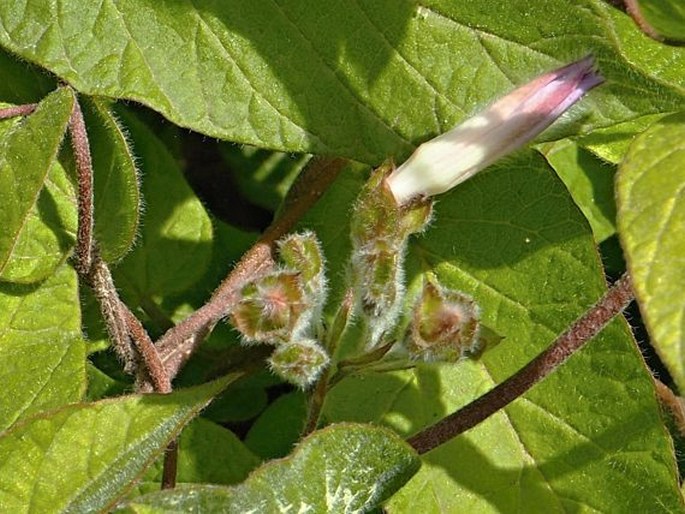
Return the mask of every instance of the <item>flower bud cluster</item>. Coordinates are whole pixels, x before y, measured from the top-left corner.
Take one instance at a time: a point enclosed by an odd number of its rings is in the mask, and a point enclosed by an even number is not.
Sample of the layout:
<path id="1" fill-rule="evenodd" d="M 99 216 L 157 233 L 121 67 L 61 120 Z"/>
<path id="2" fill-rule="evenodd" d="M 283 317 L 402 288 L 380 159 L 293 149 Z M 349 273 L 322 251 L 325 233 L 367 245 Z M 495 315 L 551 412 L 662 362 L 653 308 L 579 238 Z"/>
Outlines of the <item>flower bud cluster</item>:
<path id="1" fill-rule="evenodd" d="M 351 236 L 352 244 L 351 273 L 361 312 L 368 322 L 370 334 L 367 346 L 374 347 L 379 343 L 383 335 L 392 329 L 398 317 L 404 293 L 404 279 L 403 270 L 404 256 L 409 235 L 421 231 L 427 224 L 430 219 L 432 206 L 430 202 L 416 201 L 400 207 L 387 186 L 385 179 L 393 169 L 392 163 L 385 163 L 375 171 L 360 193 L 351 221 Z"/>
<path id="2" fill-rule="evenodd" d="M 241 333 L 246 343 L 263 343 L 277 346 L 269 359 L 271 369 L 286 380 L 302 388 L 312 384 L 329 363 L 329 356 L 314 338 L 326 298 L 325 261 L 318 241 L 312 231 L 288 236 L 278 242 L 279 254 L 283 267 L 248 283 L 241 289 L 241 299 L 229 315 L 231 322 Z"/>

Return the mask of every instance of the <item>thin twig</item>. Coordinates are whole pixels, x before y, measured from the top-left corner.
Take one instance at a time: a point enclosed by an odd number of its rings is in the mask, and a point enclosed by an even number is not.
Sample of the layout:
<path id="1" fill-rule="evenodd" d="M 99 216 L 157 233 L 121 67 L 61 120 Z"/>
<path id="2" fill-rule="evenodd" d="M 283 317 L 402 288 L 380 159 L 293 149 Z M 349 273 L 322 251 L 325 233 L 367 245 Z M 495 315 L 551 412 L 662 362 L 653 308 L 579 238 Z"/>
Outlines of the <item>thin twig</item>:
<path id="1" fill-rule="evenodd" d="M 93 214 L 93 184 L 92 161 L 85 123 L 78 99 L 76 99 L 69 125 L 72 146 L 76 164 L 78 179 L 78 224 L 76 250 L 76 266 L 80 274 L 87 275 L 92 264 L 94 219 Z"/>
<path id="2" fill-rule="evenodd" d="M 34 112 L 37 106 L 34 102 L 30 104 L 26 104 L 9 107 L 0 109 L 0 119 L 5 119 L 19 116 L 23 116 L 28 115 Z"/>
<path id="3" fill-rule="evenodd" d="M 630 277 L 626 272 L 609 290 L 600 301 L 582 316 L 547 349 L 517 373 L 471 403 L 408 439 L 408 443 L 421 454 L 428 452 L 480 423 L 522 395 L 538 382 L 555 370 L 571 355 L 596 335 L 610 320 L 623 311 L 634 297 Z"/>
<path id="4" fill-rule="evenodd" d="M 295 199 L 287 204 L 282 216 L 277 218 L 219 286 L 207 303 L 176 326 L 166 332 L 156 344 L 169 377 L 173 379 L 198 346 L 214 327 L 231 309 L 239 299 L 239 291 L 245 283 L 256 278 L 270 270 L 274 264 L 272 252 L 275 242 L 290 231 L 301 217 L 324 193 L 346 164 L 347 160 L 316 158 L 303 172 L 308 186 L 301 190 Z"/>

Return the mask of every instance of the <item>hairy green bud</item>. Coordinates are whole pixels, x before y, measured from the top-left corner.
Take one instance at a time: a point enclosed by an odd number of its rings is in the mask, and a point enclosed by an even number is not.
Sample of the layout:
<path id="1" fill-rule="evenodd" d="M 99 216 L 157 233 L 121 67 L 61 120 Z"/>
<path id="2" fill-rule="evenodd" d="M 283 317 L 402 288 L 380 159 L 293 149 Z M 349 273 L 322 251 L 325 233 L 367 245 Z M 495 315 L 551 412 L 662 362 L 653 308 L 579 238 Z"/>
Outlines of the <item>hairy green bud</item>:
<path id="1" fill-rule="evenodd" d="M 329 363 L 329 357 L 325 351 L 316 341 L 309 339 L 301 339 L 279 345 L 273 352 L 268 361 L 271 369 L 285 380 L 303 389 L 313 385 Z"/>
<path id="2" fill-rule="evenodd" d="M 429 361 L 455 362 L 475 352 L 480 348 L 479 335 L 480 314 L 478 306 L 471 297 L 462 292 L 445 288 L 431 281 L 424 284 L 422 293 L 414 308 L 407 345 L 407 349 L 413 358 Z"/>

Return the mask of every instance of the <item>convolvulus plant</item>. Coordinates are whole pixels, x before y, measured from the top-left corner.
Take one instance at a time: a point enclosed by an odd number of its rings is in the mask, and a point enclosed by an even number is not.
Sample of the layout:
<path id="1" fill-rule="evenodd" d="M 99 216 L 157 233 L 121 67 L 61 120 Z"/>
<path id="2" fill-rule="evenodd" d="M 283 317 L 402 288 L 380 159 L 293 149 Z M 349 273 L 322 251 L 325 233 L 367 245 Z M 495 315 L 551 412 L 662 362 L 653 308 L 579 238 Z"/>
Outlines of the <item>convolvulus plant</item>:
<path id="1" fill-rule="evenodd" d="M 625 10 L 600 0 L 484 3 L 386 1 L 329 5 L 304 0 L 276 3 L 209 2 L 149 4 L 133 0 L 108 4 L 7 2 L 0 7 L 0 102 L 0 262 L 0 512 L 274 512 L 286 510 L 314 512 L 552 512 L 563 511 L 652 512 L 684 510 L 677 463 L 685 419 L 678 391 L 685 383 L 679 342 L 682 338 L 682 150 L 684 93 L 683 17 L 673 1 L 660 11 L 648 2 L 629 2 Z M 643 346 L 639 349 L 621 313 L 636 295 L 638 307 L 630 315 Z"/>

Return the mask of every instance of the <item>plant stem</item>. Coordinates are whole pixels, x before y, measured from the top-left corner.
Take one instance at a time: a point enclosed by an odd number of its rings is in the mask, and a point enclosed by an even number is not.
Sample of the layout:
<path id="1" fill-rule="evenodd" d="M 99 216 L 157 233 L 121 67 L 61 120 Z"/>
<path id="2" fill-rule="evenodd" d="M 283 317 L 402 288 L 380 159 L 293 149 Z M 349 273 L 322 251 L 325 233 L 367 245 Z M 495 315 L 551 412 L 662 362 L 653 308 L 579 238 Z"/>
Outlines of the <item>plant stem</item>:
<path id="1" fill-rule="evenodd" d="M 475 426 L 519 397 L 556 369 L 571 355 L 596 335 L 612 319 L 624 310 L 634 297 L 630 276 L 626 272 L 607 292 L 603 297 L 568 329 L 546 350 L 514 375 L 471 403 L 408 439 L 408 443 L 416 449 L 419 454 L 423 454 L 447 442 L 458 435 Z"/>
<path id="2" fill-rule="evenodd" d="M 167 446 L 165 450 L 161 485 L 161 489 L 175 489 L 177 472 L 178 450 L 178 439 L 173 439 Z"/>
<path id="3" fill-rule="evenodd" d="M 26 104 L 9 107 L 4 108 L 0 109 L 0 119 L 5 119 L 20 116 L 28 115 L 34 112 L 38 104 L 30 103 L 32 104 Z"/>
<path id="4" fill-rule="evenodd" d="M 76 164 L 78 180 L 78 225 L 75 255 L 75 267 L 80 277 L 92 288 L 97 299 L 112 341 L 117 352 L 124 361 L 124 369 L 130 372 L 136 371 L 138 355 L 144 364 L 144 368 L 155 391 L 164 394 L 172 392 L 171 380 L 163 364 L 157 349 L 138 319 L 119 298 L 109 268 L 99 255 L 93 236 L 94 223 L 93 206 L 93 175 L 92 160 L 85 122 L 78 100 L 76 99 L 69 124 L 72 146 Z M 172 440 L 165 452 L 162 488 L 174 488 L 176 480 L 177 460 L 177 442 Z"/>
<path id="5" fill-rule="evenodd" d="M 76 164 L 78 179 L 78 224 L 76 250 L 76 267 L 80 274 L 85 275 L 89 273 L 92 264 L 94 219 L 93 214 L 93 185 L 92 162 L 86 127 L 82 112 L 77 98 L 76 97 L 69 125 L 72 146 Z"/>
<path id="6" fill-rule="evenodd" d="M 315 158 L 302 173 L 303 177 L 299 181 L 303 186 L 293 188 L 297 195 L 290 201 L 286 200 L 284 212 L 270 226 L 250 250 L 246 253 L 235 267 L 218 287 L 208 302 L 176 326 L 167 331 L 157 342 L 157 347 L 169 377 L 173 379 L 201 342 L 208 335 L 219 320 L 224 317 L 235 305 L 239 299 L 239 291 L 245 283 L 256 278 L 270 270 L 274 264 L 272 252 L 275 242 L 290 231 L 305 212 L 321 197 L 348 161 L 337 158 L 333 159 Z"/>
<path id="7" fill-rule="evenodd" d="M 325 336 L 324 347 L 333 360 L 339 344 L 349 324 L 353 314 L 354 304 L 354 290 L 348 289 L 345 293 L 332 322 Z M 338 372 L 332 373 L 333 370 L 329 367 L 321 375 L 314 386 L 309 395 L 307 419 L 304 426 L 301 436 L 304 437 L 315 430 L 319 421 L 324 401 L 330 385 L 331 376 L 336 377 Z"/>

